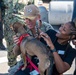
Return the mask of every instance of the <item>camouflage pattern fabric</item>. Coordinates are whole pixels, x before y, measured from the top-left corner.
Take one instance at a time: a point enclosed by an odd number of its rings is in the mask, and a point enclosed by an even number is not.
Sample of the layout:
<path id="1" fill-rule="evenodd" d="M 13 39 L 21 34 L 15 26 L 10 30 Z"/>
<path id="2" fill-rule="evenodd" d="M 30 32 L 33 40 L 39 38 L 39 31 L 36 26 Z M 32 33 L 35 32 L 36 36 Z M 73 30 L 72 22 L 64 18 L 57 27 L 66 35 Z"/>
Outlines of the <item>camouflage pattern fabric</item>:
<path id="1" fill-rule="evenodd" d="M 10 67 L 14 66 L 18 62 L 16 61 L 16 57 L 14 56 L 13 52 L 12 53 L 13 45 L 14 45 L 12 36 L 14 35 L 14 32 L 11 30 L 10 26 L 12 23 L 16 21 L 16 18 L 19 18 L 20 19 L 18 16 L 14 16 L 13 14 L 18 14 L 19 9 L 21 9 L 21 6 L 19 6 L 19 4 L 17 3 L 18 2 L 18 0 L 4 0 L 4 3 L 8 7 L 8 9 L 6 9 L 5 17 L 4 17 L 4 36 L 7 43 L 8 54 L 7 54 L 7 57 L 8 57 L 8 64 Z M 22 7 L 23 8 L 23 6 Z M 19 8 L 20 7 L 20 8 Z"/>

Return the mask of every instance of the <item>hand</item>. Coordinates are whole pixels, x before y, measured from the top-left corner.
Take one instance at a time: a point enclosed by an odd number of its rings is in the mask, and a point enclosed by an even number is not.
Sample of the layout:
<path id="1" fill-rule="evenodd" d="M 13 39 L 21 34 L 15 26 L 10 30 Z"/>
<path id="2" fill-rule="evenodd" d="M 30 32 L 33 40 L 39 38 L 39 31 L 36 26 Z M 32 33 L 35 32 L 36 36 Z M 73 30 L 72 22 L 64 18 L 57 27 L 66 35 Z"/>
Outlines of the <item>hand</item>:
<path id="1" fill-rule="evenodd" d="M 51 40 L 51 39 L 46 33 L 42 32 L 41 31 L 40 35 L 46 42 L 48 46 L 52 49 L 54 49 L 54 46 Z"/>
<path id="2" fill-rule="evenodd" d="M 20 42 L 18 37 L 15 35 L 14 34 L 13 39 L 14 43 L 17 44 Z"/>

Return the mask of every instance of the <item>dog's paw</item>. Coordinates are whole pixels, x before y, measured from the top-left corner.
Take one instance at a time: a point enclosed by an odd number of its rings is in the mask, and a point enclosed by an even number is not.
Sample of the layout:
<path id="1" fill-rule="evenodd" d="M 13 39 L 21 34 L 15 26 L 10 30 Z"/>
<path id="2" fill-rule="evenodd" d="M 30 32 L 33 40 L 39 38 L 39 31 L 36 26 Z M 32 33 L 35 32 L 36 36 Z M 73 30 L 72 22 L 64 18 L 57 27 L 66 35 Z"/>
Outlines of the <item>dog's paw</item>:
<path id="1" fill-rule="evenodd" d="M 24 65 L 23 69 L 22 67 L 22 71 L 25 70 L 25 69 L 27 65 Z"/>
<path id="2" fill-rule="evenodd" d="M 25 68 L 24 66 L 21 70 L 23 70 L 21 71 L 25 70 Z"/>

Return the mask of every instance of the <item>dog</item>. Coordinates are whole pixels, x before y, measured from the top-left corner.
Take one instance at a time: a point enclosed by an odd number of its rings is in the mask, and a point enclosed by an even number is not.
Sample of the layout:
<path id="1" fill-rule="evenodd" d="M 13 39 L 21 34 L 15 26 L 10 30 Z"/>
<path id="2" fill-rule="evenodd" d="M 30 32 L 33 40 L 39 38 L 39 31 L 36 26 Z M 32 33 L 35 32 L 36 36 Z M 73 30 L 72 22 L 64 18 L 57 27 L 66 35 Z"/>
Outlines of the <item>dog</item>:
<path id="1" fill-rule="evenodd" d="M 20 24 L 22 23 L 16 22 L 12 25 L 13 32 L 14 31 L 15 32 L 18 37 L 19 35 L 19 39 L 22 35 L 26 35 L 26 37 L 23 37 L 23 38 L 19 44 L 17 45 L 15 45 L 14 49 L 13 47 L 13 51 L 15 55 L 16 56 L 17 56 L 22 53 L 22 56 L 24 61 L 24 65 L 23 69 L 25 69 L 27 65 L 26 58 L 27 53 L 28 55 L 32 56 L 36 55 L 38 57 L 39 61 L 38 67 L 40 75 L 44 75 L 45 70 L 47 70 L 50 66 L 50 65 L 54 63 L 49 59 L 53 58 L 52 54 L 49 49 L 50 48 L 48 48 L 42 43 L 37 39 L 29 35 L 24 28 L 24 25 Z M 48 73 L 46 74 L 48 75 Z"/>

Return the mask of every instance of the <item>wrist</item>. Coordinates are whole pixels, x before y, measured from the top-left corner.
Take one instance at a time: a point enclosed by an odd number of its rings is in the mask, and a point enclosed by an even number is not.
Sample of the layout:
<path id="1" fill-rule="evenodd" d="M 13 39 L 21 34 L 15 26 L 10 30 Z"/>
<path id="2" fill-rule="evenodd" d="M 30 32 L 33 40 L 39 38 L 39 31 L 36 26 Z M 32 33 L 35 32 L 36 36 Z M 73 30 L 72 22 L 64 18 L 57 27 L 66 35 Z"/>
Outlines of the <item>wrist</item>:
<path id="1" fill-rule="evenodd" d="M 50 49 L 53 50 L 55 48 L 54 45 L 49 45 Z"/>
<path id="2" fill-rule="evenodd" d="M 51 51 L 52 53 L 57 52 L 55 48 L 51 49 Z"/>

